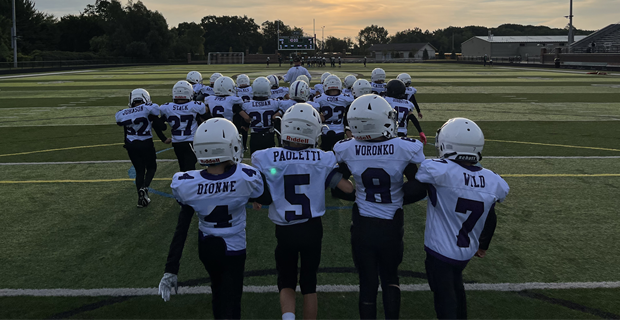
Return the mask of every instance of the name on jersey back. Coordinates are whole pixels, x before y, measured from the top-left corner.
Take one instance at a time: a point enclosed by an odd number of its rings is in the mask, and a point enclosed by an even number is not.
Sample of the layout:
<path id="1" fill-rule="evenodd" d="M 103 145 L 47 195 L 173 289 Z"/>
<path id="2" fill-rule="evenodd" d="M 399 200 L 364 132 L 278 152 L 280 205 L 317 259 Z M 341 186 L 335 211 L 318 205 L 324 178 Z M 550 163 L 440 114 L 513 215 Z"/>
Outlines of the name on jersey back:
<path id="1" fill-rule="evenodd" d="M 387 155 L 393 155 L 395 149 L 393 144 L 384 144 L 382 145 L 355 145 L 355 150 L 356 156 L 366 156 Z"/>
<path id="2" fill-rule="evenodd" d="M 174 111 L 188 111 L 189 109 L 190 108 L 186 105 L 174 105 L 172 109 Z"/>
<path id="3" fill-rule="evenodd" d="M 271 106 L 273 101 L 274 100 L 257 101 L 253 100 L 252 103 L 252 107 L 256 107 Z"/>
<path id="4" fill-rule="evenodd" d="M 322 160 L 320 155 L 321 151 L 315 150 L 301 150 L 297 151 L 285 150 L 280 151 L 276 150 L 277 151 L 273 151 L 273 161 L 276 162 L 281 161 L 279 162 L 290 160 L 297 160 L 318 161 Z"/>
<path id="5" fill-rule="evenodd" d="M 124 109 L 126 110 L 121 114 L 123 115 L 127 115 L 143 111 L 143 106 L 141 105 L 133 108 L 128 109 Z"/>
<path id="6" fill-rule="evenodd" d="M 217 182 L 202 184 L 198 184 L 197 189 L 197 195 L 210 194 L 230 192 L 234 192 L 236 191 L 235 187 L 236 181 L 225 181 L 221 182 Z"/>
<path id="7" fill-rule="evenodd" d="M 477 176 L 471 175 L 465 172 L 463 172 L 464 178 L 464 182 L 466 186 L 478 188 L 485 188 L 485 179 L 483 175 Z"/>

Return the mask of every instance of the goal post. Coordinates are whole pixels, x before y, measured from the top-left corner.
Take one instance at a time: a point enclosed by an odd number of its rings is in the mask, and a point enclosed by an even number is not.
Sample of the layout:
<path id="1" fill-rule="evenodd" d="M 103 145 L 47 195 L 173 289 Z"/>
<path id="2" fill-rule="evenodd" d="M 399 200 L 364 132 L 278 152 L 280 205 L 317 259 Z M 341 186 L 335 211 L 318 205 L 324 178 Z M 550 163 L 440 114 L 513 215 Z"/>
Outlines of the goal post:
<path id="1" fill-rule="evenodd" d="M 215 64 L 244 64 L 244 52 L 208 52 L 207 63 L 208 65 Z"/>

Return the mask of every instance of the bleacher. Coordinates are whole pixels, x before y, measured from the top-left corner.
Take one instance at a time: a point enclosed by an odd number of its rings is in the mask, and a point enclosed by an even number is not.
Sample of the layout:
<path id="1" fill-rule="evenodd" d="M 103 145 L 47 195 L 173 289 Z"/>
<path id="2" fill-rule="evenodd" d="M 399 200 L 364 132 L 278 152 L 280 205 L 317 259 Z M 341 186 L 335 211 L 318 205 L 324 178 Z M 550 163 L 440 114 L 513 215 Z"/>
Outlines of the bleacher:
<path id="1" fill-rule="evenodd" d="M 620 22 L 615 24 L 611 24 L 574 43 L 571 47 L 573 53 L 603 53 L 620 52 Z M 592 43 L 594 43 L 595 47 L 592 47 Z"/>

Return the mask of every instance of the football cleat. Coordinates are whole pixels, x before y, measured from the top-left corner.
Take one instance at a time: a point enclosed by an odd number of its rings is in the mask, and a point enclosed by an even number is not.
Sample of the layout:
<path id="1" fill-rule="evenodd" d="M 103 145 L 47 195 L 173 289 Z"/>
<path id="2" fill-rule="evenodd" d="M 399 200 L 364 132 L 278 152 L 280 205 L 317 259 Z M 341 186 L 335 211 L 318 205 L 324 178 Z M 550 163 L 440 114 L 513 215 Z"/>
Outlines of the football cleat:
<path id="1" fill-rule="evenodd" d="M 141 188 L 138 192 L 139 198 L 137 207 L 139 208 L 146 207 L 148 206 L 151 200 L 150 199 L 148 196 L 148 188 L 144 187 L 146 188 Z"/>

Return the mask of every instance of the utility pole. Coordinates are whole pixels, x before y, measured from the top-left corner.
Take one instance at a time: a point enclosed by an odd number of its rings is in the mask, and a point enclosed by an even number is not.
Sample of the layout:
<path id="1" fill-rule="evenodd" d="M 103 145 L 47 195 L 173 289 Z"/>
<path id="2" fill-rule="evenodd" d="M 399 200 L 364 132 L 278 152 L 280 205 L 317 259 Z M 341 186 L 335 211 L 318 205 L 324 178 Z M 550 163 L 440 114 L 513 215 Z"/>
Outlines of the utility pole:
<path id="1" fill-rule="evenodd" d="M 279 40 L 280 42 L 279 35 L 279 27 L 280 21 L 278 20 L 276 20 L 277 24 L 277 40 L 276 49 L 279 49 Z"/>
<path id="2" fill-rule="evenodd" d="M 315 52 L 315 54 L 317 49 L 316 46 L 316 36 L 315 23 L 315 19 L 313 19 L 313 31 L 314 39 L 314 43 L 315 49 L 314 47 Z"/>
<path id="3" fill-rule="evenodd" d="M 323 26 L 322 29 L 322 43 L 321 50 L 324 54 L 325 41 L 324 43 L 324 30 L 325 26 Z"/>
<path id="4" fill-rule="evenodd" d="M 568 49 L 570 53 L 572 50 L 571 46 L 574 41 L 573 22 L 572 24 L 573 12 L 573 0 L 570 0 L 570 5 L 569 22 L 568 42 Z"/>
<path id="5" fill-rule="evenodd" d="M 12 0 L 12 12 L 13 26 L 11 30 L 11 43 L 13 50 L 14 64 L 14 68 L 17 68 L 17 41 L 16 20 L 16 15 L 15 0 Z"/>

